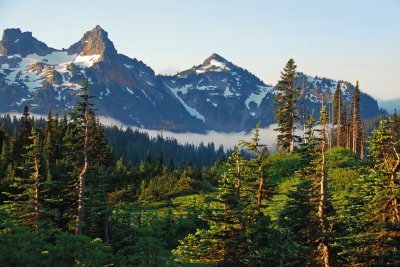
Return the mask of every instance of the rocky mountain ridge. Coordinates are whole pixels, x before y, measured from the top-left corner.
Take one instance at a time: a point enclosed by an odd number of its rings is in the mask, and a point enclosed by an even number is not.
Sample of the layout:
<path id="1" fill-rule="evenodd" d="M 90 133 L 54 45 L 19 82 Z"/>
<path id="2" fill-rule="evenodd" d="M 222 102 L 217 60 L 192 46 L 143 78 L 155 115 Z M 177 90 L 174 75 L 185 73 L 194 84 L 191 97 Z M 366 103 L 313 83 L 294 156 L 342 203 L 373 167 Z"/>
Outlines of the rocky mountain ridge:
<path id="1" fill-rule="evenodd" d="M 76 93 L 86 79 L 91 83 L 91 94 L 95 95 L 94 103 L 100 115 L 117 120 L 126 125 L 159 130 L 203 132 L 210 130 L 227 132 L 251 130 L 260 120 L 263 127 L 274 122 L 274 110 L 272 105 L 274 97 L 274 86 L 266 84 L 254 75 L 217 54 L 213 54 L 201 64 L 172 76 L 156 75 L 152 69 L 141 61 L 118 53 L 108 35 L 99 25 L 90 31 L 86 32 L 82 38 L 67 49 L 59 50 L 50 47 L 34 38 L 30 32 L 22 32 L 18 29 L 5 29 L 0 45 L 0 113 L 22 110 L 23 105 L 28 105 L 33 113 L 46 114 L 49 108 L 59 113 L 70 112 L 76 101 Z M 306 105 L 310 109 L 319 110 L 321 93 L 331 96 L 338 82 L 326 78 L 312 77 L 298 72 L 297 84 L 304 88 Z M 361 93 L 362 118 L 370 118 L 383 112 L 373 98 L 366 94 Z M 341 85 L 346 84 L 346 90 L 342 89 L 344 97 L 349 100 L 354 86 L 347 82 L 338 81 Z"/>

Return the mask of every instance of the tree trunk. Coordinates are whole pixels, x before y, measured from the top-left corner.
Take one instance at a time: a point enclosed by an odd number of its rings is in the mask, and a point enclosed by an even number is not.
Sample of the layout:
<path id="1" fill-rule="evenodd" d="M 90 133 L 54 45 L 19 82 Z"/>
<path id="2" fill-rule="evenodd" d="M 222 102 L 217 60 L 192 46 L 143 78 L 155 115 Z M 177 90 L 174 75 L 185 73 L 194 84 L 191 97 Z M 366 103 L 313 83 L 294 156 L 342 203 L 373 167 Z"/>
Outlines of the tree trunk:
<path id="1" fill-rule="evenodd" d="M 261 211 L 262 196 L 263 192 L 262 187 L 263 189 L 263 180 L 264 180 L 262 176 L 262 173 L 260 179 L 259 183 L 259 187 L 257 200 L 258 208 L 258 213 L 262 212 Z"/>
<path id="2" fill-rule="evenodd" d="M 333 107 L 333 102 L 332 100 L 331 108 L 329 112 L 330 112 L 330 114 L 329 118 L 330 122 L 328 134 L 328 145 L 329 149 L 332 149 L 333 145 L 334 134 L 333 133 L 334 124 L 333 119 L 333 112 L 334 114 Z M 329 107 L 329 102 L 328 105 Z"/>
<path id="3" fill-rule="evenodd" d="M 35 174 L 34 172 L 35 186 L 34 206 L 34 227 L 37 228 L 38 226 L 37 224 L 39 216 L 39 180 L 40 176 L 39 171 L 39 161 L 38 156 L 35 150 L 36 150 L 36 145 L 40 145 L 35 143 L 37 142 L 36 139 L 38 137 L 35 137 L 34 150 L 34 166 Z"/>
<path id="4" fill-rule="evenodd" d="M 347 125 L 346 138 L 346 148 L 349 149 L 350 148 L 349 133 L 349 128 Z"/>
<path id="5" fill-rule="evenodd" d="M 290 148 L 289 152 L 290 150 L 290 153 L 293 153 L 294 151 L 294 127 L 292 124 L 291 131 L 291 137 Z M 294 123 L 293 121 L 292 119 L 292 123 Z"/>
<path id="6" fill-rule="evenodd" d="M 84 212 L 84 202 L 85 180 L 85 175 L 87 170 L 88 164 L 88 157 L 87 153 L 88 141 L 88 135 L 89 119 L 88 117 L 89 109 L 87 101 L 85 104 L 86 104 L 84 114 L 85 127 L 84 136 L 84 146 L 83 150 L 84 158 L 84 164 L 82 169 L 78 177 L 78 183 L 79 181 L 78 190 L 79 190 L 78 197 L 78 212 L 77 219 L 76 224 L 77 222 L 76 234 L 81 234 L 82 232 L 82 227 Z"/>
<path id="7" fill-rule="evenodd" d="M 241 198 L 240 194 L 241 184 L 240 185 L 241 179 L 241 170 L 239 154 L 238 153 L 236 158 L 237 172 L 237 183 L 236 194 L 238 206 L 239 213 L 238 214 L 238 219 L 240 223 L 241 227 L 241 231 L 242 237 L 244 237 L 246 232 L 246 227 L 245 223 L 243 219 L 241 208 Z"/>
<path id="8" fill-rule="evenodd" d="M 360 159 L 363 160 L 364 158 L 364 153 L 365 147 L 364 149 L 365 143 L 365 126 L 363 122 L 362 124 L 361 140 L 360 149 Z"/>
<path id="9" fill-rule="evenodd" d="M 352 130 L 353 128 L 352 137 L 353 138 L 352 145 L 352 150 L 354 154 L 358 154 L 358 145 L 359 137 L 358 139 L 359 130 L 359 126 L 357 117 L 358 111 L 356 108 L 356 104 L 354 103 L 353 111 L 354 109 L 352 123 L 353 123 Z"/>
<path id="10" fill-rule="evenodd" d="M 263 185 L 264 181 L 262 163 L 262 153 L 260 153 L 257 149 L 257 153 L 259 168 L 259 176 L 260 174 L 259 181 L 259 186 L 257 200 L 258 213 L 262 212 L 261 211 L 261 209 L 263 190 Z M 257 142 L 256 145 L 256 150 L 259 146 L 262 147 L 262 145 L 259 145 Z"/>
<path id="11" fill-rule="evenodd" d="M 318 210 L 318 215 L 320 223 L 320 227 L 322 236 L 322 240 L 321 241 L 320 246 L 322 246 L 322 254 L 324 265 L 326 267 L 330 267 L 329 260 L 329 252 L 328 241 L 326 235 L 326 216 L 325 212 L 326 206 L 327 182 L 325 172 L 325 151 L 326 141 L 325 136 L 326 126 L 325 121 L 322 126 L 321 133 L 321 149 L 322 155 L 321 166 L 321 170 L 320 193 L 320 200 Z"/>
<path id="12" fill-rule="evenodd" d="M 336 146 L 340 146 L 341 134 L 341 96 L 339 93 L 338 104 L 338 112 L 336 116 L 337 116 L 337 123 L 336 140 Z"/>

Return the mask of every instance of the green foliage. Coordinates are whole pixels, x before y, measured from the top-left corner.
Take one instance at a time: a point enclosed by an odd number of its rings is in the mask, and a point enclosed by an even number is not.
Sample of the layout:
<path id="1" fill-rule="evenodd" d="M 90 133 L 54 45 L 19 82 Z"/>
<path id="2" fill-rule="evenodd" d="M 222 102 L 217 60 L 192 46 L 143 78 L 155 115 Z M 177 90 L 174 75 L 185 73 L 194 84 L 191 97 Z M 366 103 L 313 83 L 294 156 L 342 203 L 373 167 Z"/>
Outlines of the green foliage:
<path id="1" fill-rule="evenodd" d="M 104 266 L 112 263 L 112 256 L 110 248 L 104 245 L 99 238 L 91 240 L 89 237 L 82 235 L 75 235 L 68 233 L 60 233 L 55 236 L 55 240 L 54 244 L 46 246 L 42 253 L 44 259 L 40 264 L 47 266 L 94 266 Z"/>
<path id="2" fill-rule="evenodd" d="M 133 132 L 109 128 L 107 136 L 92 109 L 88 118 L 88 168 L 85 174 L 84 215 L 81 224 L 82 234 L 71 234 L 76 229 L 77 199 L 77 178 L 83 166 L 83 128 L 82 105 L 70 117 L 49 113 L 46 120 L 32 121 L 27 107 L 20 120 L 5 118 L 0 126 L 0 186 L 2 193 L 0 200 L 0 266 L 187 266 L 315 266 L 321 263 L 320 244 L 328 242 L 331 266 L 400 266 L 399 179 L 400 123 L 397 114 L 381 122 L 369 141 L 369 160 L 362 160 L 350 149 L 335 147 L 323 154 L 324 129 L 316 126 L 312 113 L 306 122 L 304 138 L 292 153 L 278 151 L 270 155 L 265 145 L 261 144 L 258 125 L 251 140 L 239 142 L 242 153 L 238 147 L 227 160 L 216 161 L 216 155 L 226 155 L 212 145 L 182 146 L 177 150 L 173 140 L 166 140 L 160 137 L 153 140 Z M 281 89 L 289 90 L 291 82 L 295 79 L 295 64 L 289 62 L 282 75 Z M 322 176 L 327 179 L 325 214 L 323 225 L 319 216 Z M 322 108 L 320 124 L 327 122 L 327 112 Z M 342 110 L 346 126 L 346 105 Z M 182 155 L 174 157 L 172 151 L 180 151 Z M 197 168 L 214 162 L 211 168 Z M 143 155 L 132 158 L 139 149 Z M 334 116 L 340 113 L 337 105 Z M 282 141 L 294 140 L 286 136 Z M 292 86 L 290 94 L 297 91 Z M 290 126 L 287 121 L 280 126 Z"/>
<path id="3" fill-rule="evenodd" d="M 69 233 L 54 233 L 49 236 L 47 232 L 37 233 L 24 226 L 17 226 L 8 216 L 3 210 L 1 210 L 0 243 L 0 261 L 2 266 L 82 266 L 104 266 L 112 263 L 113 259 L 110 248 L 103 244 L 100 239 L 91 240 L 89 237 L 82 235 L 77 236 Z"/>
<path id="4" fill-rule="evenodd" d="M 299 169 L 300 163 L 300 158 L 299 154 L 293 154 L 282 151 L 277 151 L 270 156 L 265 160 L 265 164 L 269 167 L 266 170 L 266 176 L 270 178 L 272 183 L 279 183 L 283 181 L 288 178 L 292 177 L 295 171 Z"/>
<path id="5" fill-rule="evenodd" d="M 250 264 L 263 265 L 271 259 L 272 254 L 269 232 L 270 226 L 267 217 L 261 212 L 262 202 L 263 187 L 264 167 L 263 161 L 270 153 L 259 144 L 258 127 L 256 127 L 254 138 L 250 142 L 240 141 L 248 150 L 255 152 L 257 158 L 249 159 L 244 159 L 237 147 L 235 153 L 230 156 L 226 164 L 226 172 L 220 177 L 217 195 L 209 197 L 209 201 L 198 217 L 206 222 L 208 227 L 197 229 L 194 234 L 190 234 L 180 241 L 180 245 L 172 252 L 178 256 L 180 263 L 195 263 L 242 266 Z M 264 239 L 268 236 L 268 240 Z"/>
<path id="6" fill-rule="evenodd" d="M 297 67 L 293 59 L 289 59 L 281 74 L 279 82 L 275 89 L 276 90 L 274 103 L 275 111 L 275 118 L 279 126 L 274 130 L 278 132 L 277 140 L 277 144 L 281 149 L 290 151 L 292 153 L 294 149 L 294 143 L 299 141 L 299 137 L 294 134 L 295 124 L 298 119 L 297 110 L 297 101 L 299 97 L 299 87 L 294 85 L 295 80 L 297 79 L 296 75 Z"/>
<path id="7" fill-rule="evenodd" d="M 334 148 L 328 151 L 327 150 L 326 157 L 327 167 L 330 168 L 345 168 L 349 167 L 351 168 L 355 168 L 359 167 L 362 163 L 350 149 L 348 149 L 341 147 L 334 147 Z"/>
<path id="8" fill-rule="evenodd" d="M 199 216 L 208 223 L 210 228 L 206 230 L 198 229 L 194 235 L 189 235 L 182 241 L 180 246 L 174 252 L 180 257 L 183 262 L 193 262 L 204 263 L 208 262 L 226 264 L 244 264 L 244 256 L 247 252 L 248 242 L 248 231 L 254 228 L 256 209 L 256 205 L 255 197 L 253 203 L 250 198 L 251 192 L 255 192 L 253 184 L 254 178 L 250 174 L 243 159 L 238 151 L 229 158 L 227 169 L 227 173 L 221 178 L 217 196 L 210 199 L 209 207 Z"/>

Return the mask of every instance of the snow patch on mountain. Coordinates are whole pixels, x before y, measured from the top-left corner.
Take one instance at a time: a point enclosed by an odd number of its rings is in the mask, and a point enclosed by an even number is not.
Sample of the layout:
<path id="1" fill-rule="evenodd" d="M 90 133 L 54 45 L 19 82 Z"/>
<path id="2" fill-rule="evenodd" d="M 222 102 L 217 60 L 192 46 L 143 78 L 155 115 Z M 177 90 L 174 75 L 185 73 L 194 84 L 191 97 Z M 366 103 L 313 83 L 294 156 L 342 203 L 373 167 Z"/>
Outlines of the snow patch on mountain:
<path id="1" fill-rule="evenodd" d="M 150 82 L 146 80 L 144 81 L 149 85 L 154 87 L 155 85 L 155 84 Z"/>
<path id="2" fill-rule="evenodd" d="M 15 104 L 18 106 L 20 106 L 25 102 L 26 102 L 30 100 L 32 100 L 32 98 L 27 99 L 25 98 L 21 98 L 21 100 Z"/>
<path id="3" fill-rule="evenodd" d="M 61 92 L 59 89 L 58 94 L 58 96 L 54 98 L 58 101 L 61 101 L 62 97 L 61 96 Z"/>
<path id="4" fill-rule="evenodd" d="M 129 93 L 133 95 L 135 93 L 128 87 L 126 87 L 126 89 Z"/>
<path id="5" fill-rule="evenodd" d="M 207 91 L 219 89 L 218 88 L 217 86 L 197 86 L 196 89 L 199 90 L 205 90 Z"/>
<path id="6" fill-rule="evenodd" d="M 76 83 L 66 82 L 67 83 L 63 83 L 62 86 L 65 87 L 77 90 L 82 88 L 82 85 Z"/>
<path id="7" fill-rule="evenodd" d="M 77 55 L 68 55 L 68 53 L 64 51 L 56 51 L 44 56 L 40 56 L 36 54 L 30 54 L 23 58 L 17 54 L 7 58 L 12 59 L 18 58 L 18 61 L 13 67 L 8 64 L 1 64 L 1 72 L 6 75 L 6 82 L 9 84 L 18 84 L 17 80 L 19 80 L 27 87 L 29 92 L 33 93 L 37 91 L 37 89 L 41 87 L 45 77 L 51 75 L 51 69 L 49 68 L 46 69 L 46 66 L 53 66 L 55 70 L 62 73 L 66 73 L 70 74 L 70 72 L 67 68 L 68 63 L 70 63 Z M 35 64 L 42 64 L 43 68 L 41 67 L 38 69 L 30 68 Z M 65 82 L 64 74 L 63 76 L 62 74 L 63 82 Z M 7 69 L 8 74 L 5 73 Z"/>
<path id="8" fill-rule="evenodd" d="M 267 94 L 273 90 L 273 87 L 261 86 L 257 86 L 259 90 L 259 92 L 257 93 L 251 93 L 249 97 L 245 100 L 245 104 L 248 109 L 250 109 L 250 105 L 249 107 L 250 102 L 252 102 L 256 103 L 256 107 L 258 108 L 261 102 L 265 97 Z"/>
<path id="9" fill-rule="evenodd" d="M 99 61 L 101 55 L 99 54 L 95 54 L 97 55 L 90 55 L 82 56 L 80 55 L 75 58 L 74 63 L 76 65 L 83 68 L 88 68 L 92 66 L 97 62 Z"/>
<path id="10" fill-rule="evenodd" d="M 209 71 L 215 71 L 219 72 L 224 71 L 228 71 L 231 69 L 223 62 L 221 62 L 215 59 L 211 59 L 208 65 L 202 65 L 200 66 L 195 68 L 196 73 L 203 73 Z"/>
<path id="11" fill-rule="evenodd" d="M 222 62 L 220 62 L 214 59 L 213 58 L 210 62 L 210 64 L 205 68 L 211 68 L 209 67 L 213 66 L 220 69 L 230 70 L 230 68 L 226 66 L 226 64 Z"/>
<path id="12" fill-rule="evenodd" d="M 235 95 L 230 91 L 230 90 L 228 86 L 227 85 L 223 94 L 225 98 L 230 97 Z"/>
<path id="13" fill-rule="evenodd" d="M 152 102 L 153 105 L 157 105 L 156 104 L 148 95 L 145 91 L 146 90 L 141 89 L 142 92 L 149 101 Z"/>
<path id="14" fill-rule="evenodd" d="M 193 87 L 193 85 L 192 84 L 188 84 L 181 87 L 177 87 L 173 89 L 177 91 L 175 92 L 179 92 L 183 94 L 184 95 L 186 95 L 189 89 Z M 170 88 L 171 90 L 171 87 L 167 87 Z"/>
<path id="15" fill-rule="evenodd" d="M 44 80 L 42 76 L 40 75 L 35 74 L 37 73 L 30 71 L 32 72 L 27 72 L 24 76 L 23 83 L 28 87 L 28 91 L 31 93 L 35 92 L 36 88 L 42 87 L 41 86 Z"/>
<path id="16" fill-rule="evenodd" d="M 338 83 L 339 82 L 325 78 L 322 78 L 317 76 L 313 77 L 309 76 L 307 78 L 307 82 L 313 84 L 314 87 L 317 88 L 321 88 L 322 91 L 331 93 L 332 95 L 335 91 Z"/>
<path id="17" fill-rule="evenodd" d="M 192 116 L 203 121 L 203 124 L 205 121 L 205 117 L 196 110 L 196 109 L 189 106 L 179 97 L 178 92 L 180 88 L 174 88 L 170 87 L 164 83 L 165 86 L 170 89 L 170 90 L 180 102 L 191 116 Z"/>

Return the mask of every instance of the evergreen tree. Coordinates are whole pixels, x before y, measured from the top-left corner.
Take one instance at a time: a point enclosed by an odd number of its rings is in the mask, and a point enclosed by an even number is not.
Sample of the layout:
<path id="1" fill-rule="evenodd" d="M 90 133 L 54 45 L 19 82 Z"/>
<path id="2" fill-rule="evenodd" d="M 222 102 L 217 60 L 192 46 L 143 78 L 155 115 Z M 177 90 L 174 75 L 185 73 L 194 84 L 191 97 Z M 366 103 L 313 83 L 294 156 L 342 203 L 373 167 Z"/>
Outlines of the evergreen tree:
<path id="1" fill-rule="evenodd" d="M 399 140 L 393 139 L 390 128 L 390 122 L 382 120 L 378 129 L 374 130 L 369 149 L 373 162 L 374 166 L 361 176 L 355 185 L 358 194 L 352 199 L 349 215 L 353 216 L 352 221 L 354 222 L 350 229 L 345 249 L 348 259 L 356 265 L 377 266 L 398 266 L 400 263 L 400 258 L 398 252 L 400 245 L 400 226 L 399 205 L 398 201 L 400 189 L 397 174 L 400 165 L 400 158 L 398 154 L 398 148 Z"/>
<path id="2" fill-rule="evenodd" d="M 262 203 L 263 197 L 266 195 L 265 190 L 266 186 L 265 185 L 265 167 L 263 162 L 269 155 L 268 147 L 264 144 L 260 144 L 259 127 L 260 123 L 258 123 L 254 131 L 254 136 L 250 142 L 242 141 L 238 142 L 249 151 L 255 153 L 256 158 L 250 161 L 256 167 L 255 170 L 259 178 L 258 186 L 257 201 L 257 205 L 258 213 L 261 213 Z"/>
<path id="3" fill-rule="evenodd" d="M 29 138 L 31 135 L 32 128 L 31 119 L 28 106 L 25 106 L 24 108 L 23 115 L 21 118 L 21 127 L 19 137 L 19 142 L 21 146 L 22 150 L 21 152 L 23 153 L 24 151 L 23 147 L 25 146 L 23 145 L 29 143 Z"/>
<path id="4" fill-rule="evenodd" d="M 287 256 L 287 263 L 291 263 L 294 266 L 312 266 L 317 264 L 314 256 L 316 249 L 315 243 L 318 238 L 317 229 L 318 223 L 316 215 L 317 213 L 317 203 L 315 200 L 315 179 L 317 172 L 313 163 L 317 161 L 319 156 L 318 149 L 319 141 L 315 134 L 315 121 L 313 112 L 308 118 L 306 123 L 305 140 L 307 141 L 300 145 L 298 152 L 300 155 L 300 161 L 301 165 L 295 176 L 298 182 L 293 189 L 288 194 L 288 200 L 279 215 L 279 223 L 283 229 L 287 229 L 292 235 L 291 241 L 296 244 L 291 254 Z"/>
<path id="5" fill-rule="evenodd" d="M 319 124 L 321 125 L 320 136 L 320 148 L 321 158 L 319 163 L 316 167 L 320 169 L 320 189 L 319 196 L 320 198 L 318 208 L 319 230 L 320 234 L 321 234 L 318 246 L 319 254 L 321 265 L 324 265 L 326 267 L 330 266 L 330 256 L 328 240 L 327 233 L 327 213 L 326 215 L 327 205 L 328 187 L 327 182 L 325 164 L 326 137 L 326 126 L 328 118 L 326 112 L 326 107 L 323 102 L 320 114 L 320 119 Z"/>
<path id="6" fill-rule="evenodd" d="M 295 174 L 298 181 L 293 191 L 288 194 L 289 199 L 279 216 L 279 220 L 284 229 L 288 229 L 293 235 L 293 240 L 296 244 L 294 253 L 289 257 L 288 261 L 295 265 L 304 266 L 330 266 L 330 253 L 327 226 L 327 197 L 328 197 L 325 165 L 326 133 L 327 114 L 325 104 L 321 109 L 319 122 L 321 129 L 315 129 L 314 126 L 315 121 L 312 113 L 307 122 L 305 135 L 307 142 L 301 144 L 298 151 L 301 156 L 301 169 Z M 315 132 L 319 132 L 319 137 L 315 136 Z"/>
<path id="7" fill-rule="evenodd" d="M 0 155 L 0 170 L 1 188 L 3 189 L 4 182 L 2 178 L 5 176 L 5 172 L 8 164 L 9 162 L 9 153 L 10 155 L 9 146 L 9 134 L 7 129 L 6 129 L 4 124 L 0 126 L 0 148 L 1 146 Z M 1 195 L 0 198 L 1 200 Z"/>
<path id="8" fill-rule="evenodd" d="M 27 138 L 31 141 L 23 147 L 24 154 L 22 156 L 23 160 L 22 164 L 19 168 L 21 176 L 16 176 L 12 173 L 13 177 L 9 177 L 13 180 L 11 186 L 12 190 L 8 192 L 4 192 L 8 197 L 6 203 L 6 207 L 9 213 L 22 224 L 36 228 L 38 226 L 40 202 L 40 168 L 41 162 L 40 155 L 42 154 L 40 136 L 35 128 L 32 128 L 31 135 Z"/>
<path id="9" fill-rule="evenodd" d="M 275 111 L 275 116 L 278 126 L 275 130 L 279 133 L 277 137 L 277 145 L 281 148 L 289 151 L 293 154 L 295 143 L 299 141 L 299 137 L 295 135 L 295 124 L 298 119 L 297 112 L 297 102 L 299 95 L 299 87 L 294 85 L 295 80 L 297 79 L 296 74 L 296 67 L 294 60 L 290 58 L 281 74 L 281 78 L 275 89 L 276 90 L 274 103 Z"/>
<path id="10" fill-rule="evenodd" d="M 341 130 L 342 122 L 342 117 L 341 119 L 342 111 L 342 99 L 341 95 L 340 82 L 338 81 L 336 90 L 335 91 L 333 99 L 333 125 L 336 126 L 336 144 L 337 146 L 341 146 L 340 142 L 341 138 L 342 128 Z"/>
<path id="11" fill-rule="evenodd" d="M 354 154 L 353 148 L 353 144 L 354 138 L 353 140 L 354 134 L 353 136 L 353 131 L 354 123 L 353 125 L 354 119 L 354 112 L 353 108 L 351 108 L 347 121 L 347 141 L 346 148 L 347 148 L 353 151 Z"/>
<path id="12" fill-rule="evenodd" d="M 354 90 L 352 101 L 352 131 L 352 149 L 353 153 L 359 154 L 360 148 L 360 133 L 361 133 L 360 129 L 361 125 L 360 112 L 360 93 L 358 81 L 357 80 L 356 86 Z"/>
<path id="13" fill-rule="evenodd" d="M 85 193 L 85 176 L 88 168 L 89 162 L 88 152 L 89 130 L 89 120 L 90 114 L 94 111 L 90 108 L 93 104 L 89 102 L 89 99 L 94 97 L 89 95 L 89 83 L 87 80 L 78 96 L 82 99 L 78 103 L 76 109 L 76 116 L 72 116 L 75 120 L 76 126 L 81 131 L 80 135 L 83 140 L 82 151 L 82 157 L 81 161 L 83 166 L 81 170 L 78 175 L 77 189 L 78 189 L 77 211 L 75 217 L 76 227 L 75 234 L 81 234 L 83 224 L 84 220 Z"/>
<path id="14" fill-rule="evenodd" d="M 256 229 L 256 221 L 258 207 L 256 199 L 257 193 L 256 181 L 258 177 L 253 171 L 254 166 L 242 158 L 236 146 L 236 151 L 229 159 L 227 165 L 227 171 L 221 178 L 217 196 L 211 199 L 210 206 L 199 216 L 208 223 L 210 229 L 198 229 L 195 234 L 188 235 L 173 252 L 181 257 L 181 261 L 186 262 L 211 263 L 223 265 L 234 265 L 239 266 L 247 264 L 248 255 L 250 242 L 249 238 Z"/>

